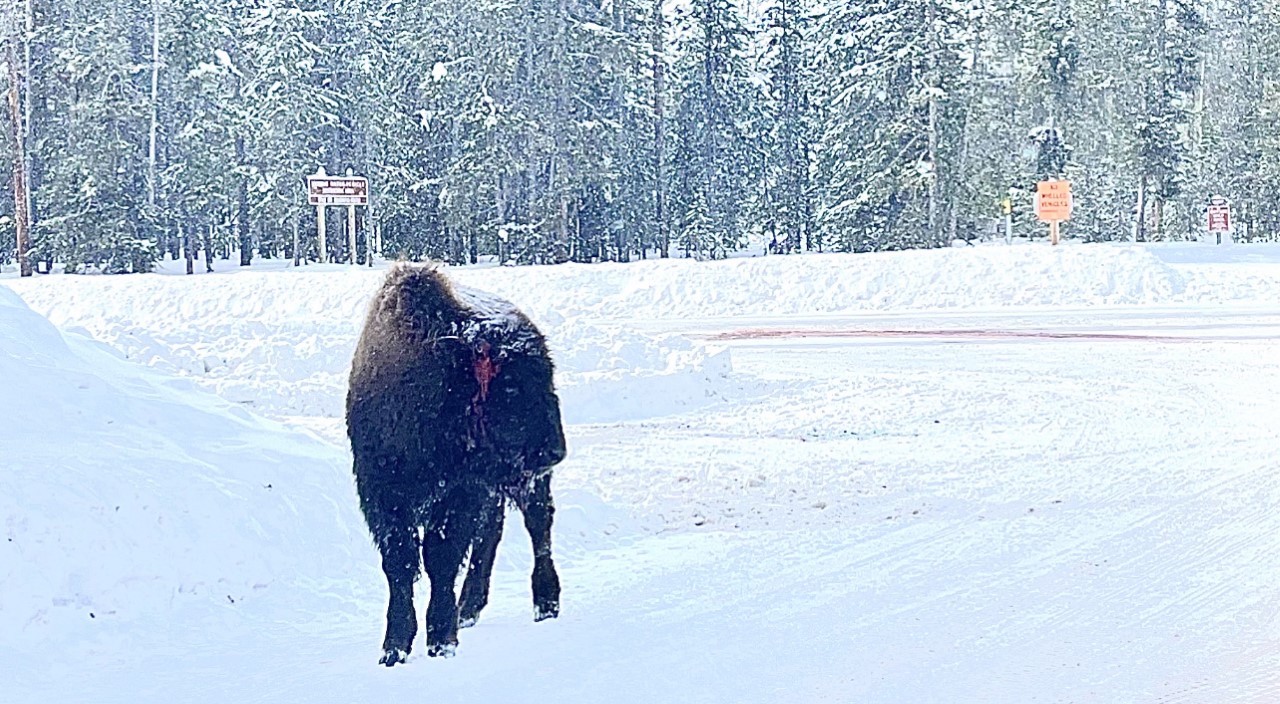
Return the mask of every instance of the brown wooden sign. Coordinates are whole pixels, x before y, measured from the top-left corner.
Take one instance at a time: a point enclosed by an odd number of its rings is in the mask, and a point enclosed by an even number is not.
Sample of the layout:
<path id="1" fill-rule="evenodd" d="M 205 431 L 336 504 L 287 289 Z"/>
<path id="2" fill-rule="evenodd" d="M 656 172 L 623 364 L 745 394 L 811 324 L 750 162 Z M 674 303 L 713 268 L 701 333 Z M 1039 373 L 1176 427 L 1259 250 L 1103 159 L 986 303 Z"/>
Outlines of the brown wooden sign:
<path id="1" fill-rule="evenodd" d="M 337 177 L 323 176 L 307 176 L 308 198 L 310 205 L 368 205 L 368 183 L 366 178 L 354 176 Z"/>

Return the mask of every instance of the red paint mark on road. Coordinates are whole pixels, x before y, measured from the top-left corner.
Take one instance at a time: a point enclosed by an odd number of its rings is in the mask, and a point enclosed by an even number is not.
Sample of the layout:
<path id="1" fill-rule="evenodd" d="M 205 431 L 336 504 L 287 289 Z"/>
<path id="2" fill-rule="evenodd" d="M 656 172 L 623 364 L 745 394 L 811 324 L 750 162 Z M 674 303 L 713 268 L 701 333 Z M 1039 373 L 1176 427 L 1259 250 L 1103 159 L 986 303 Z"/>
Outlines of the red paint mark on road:
<path id="1" fill-rule="evenodd" d="M 705 339 L 726 341 L 733 340 L 802 338 L 811 337 L 834 338 L 926 338 L 999 339 L 1032 339 L 1110 341 L 1183 342 L 1211 342 L 1214 338 L 1206 338 L 1122 333 L 1076 332 L 1062 332 L 1034 330 L 966 329 L 808 329 L 798 328 L 792 329 L 762 328 L 730 331 L 711 334 Z"/>

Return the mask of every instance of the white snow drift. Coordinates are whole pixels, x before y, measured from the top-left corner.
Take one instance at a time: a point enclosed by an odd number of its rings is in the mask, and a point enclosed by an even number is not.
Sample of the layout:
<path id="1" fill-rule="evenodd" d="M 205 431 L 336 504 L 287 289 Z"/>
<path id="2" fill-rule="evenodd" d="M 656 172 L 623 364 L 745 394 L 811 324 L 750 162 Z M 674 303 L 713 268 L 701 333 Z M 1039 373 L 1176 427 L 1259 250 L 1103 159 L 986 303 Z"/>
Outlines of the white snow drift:
<path id="1" fill-rule="evenodd" d="M 61 333 L 5 289 L 0 294 L 0 409 L 0 446 L 4 446 L 4 471 L 0 473 L 0 512 L 5 536 L 0 545 L 0 627 L 5 644 L 32 647 L 62 638 L 81 638 L 128 621 L 181 618 L 187 604 L 224 605 L 268 591 L 293 589 L 298 579 L 341 573 L 369 561 L 354 551 L 365 549 L 350 497 L 349 469 L 342 451 L 247 414 L 242 408 L 117 358 L 96 342 Z"/>

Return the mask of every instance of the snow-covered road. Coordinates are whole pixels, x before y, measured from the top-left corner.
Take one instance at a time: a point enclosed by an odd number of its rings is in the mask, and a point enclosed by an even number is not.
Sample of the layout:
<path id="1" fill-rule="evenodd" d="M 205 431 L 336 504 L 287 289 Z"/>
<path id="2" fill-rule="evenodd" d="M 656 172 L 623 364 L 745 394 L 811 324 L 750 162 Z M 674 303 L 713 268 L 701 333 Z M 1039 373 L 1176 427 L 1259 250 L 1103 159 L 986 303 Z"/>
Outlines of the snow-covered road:
<path id="1" fill-rule="evenodd" d="M 598 409 L 568 427 L 571 455 L 558 472 L 557 555 L 565 588 L 563 617 L 534 625 L 529 614 L 527 538 L 514 526 L 503 539 L 492 604 L 451 661 L 414 657 L 393 671 L 376 667 L 384 594 L 372 547 L 346 573 L 299 579 L 209 610 L 155 611 L 125 628 L 107 624 L 30 649 L 31 635 L 0 643 L 0 661 L 15 664 L 17 702 L 358 702 L 391 700 L 541 702 L 1280 702 L 1280 315 L 1280 308 L 1254 296 L 1235 302 L 993 310 L 691 315 L 645 314 L 552 322 L 565 345 L 577 344 L 564 330 L 585 330 L 567 366 L 582 399 Z M 77 320 L 55 290 L 26 291 L 62 324 L 102 332 L 163 369 L 201 345 L 218 349 L 234 381 L 236 341 L 214 337 L 249 329 L 244 346 L 308 331 L 265 323 L 177 328 L 108 302 Z M 691 357 L 654 378 L 616 360 L 657 359 L 655 349 Z M 640 343 L 634 332 L 702 339 L 728 352 L 684 353 L 676 342 Z M 343 453 L 336 418 L 283 413 L 293 422 L 321 432 Z M 287 383 L 256 378 L 266 398 L 287 398 Z M 344 353 L 341 325 L 333 323 L 331 356 Z M 588 340 L 611 352 L 590 357 Z"/>
<path id="2" fill-rule="evenodd" d="M 629 436 L 641 447 L 667 449 L 666 461 L 646 454 L 645 461 L 669 468 L 628 501 L 658 494 L 689 497 L 668 511 L 705 530 L 740 527 L 752 535 L 748 561 L 801 566 L 782 607 L 821 602 L 794 631 L 803 644 L 826 623 L 841 624 L 843 635 L 815 637 L 836 652 L 824 684 L 851 672 L 842 701 L 1140 701 L 1265 702 L 1280 698 L 1280 538 L 1280 414 L 1280 350 L 1274 312 L 1244 310 L 1121 312 L 1082 316 L 1022 311 L 1015 315 L 879 316 L 819 320 L 681 321 L 680 330 L 693 334 L 736 329 L 775 330 L 800 323 L 812 336 L 731 340 L 735 371 L 788 384 L 765 399 L 689 420 L 671 419 Z M 931 335 L 844 337 L 828 333 L 849 329 L 1068 331 L 1080 337 L 996 337 L 995 341 Z M 594 446 L 580 449 L 590 466 Z"/>

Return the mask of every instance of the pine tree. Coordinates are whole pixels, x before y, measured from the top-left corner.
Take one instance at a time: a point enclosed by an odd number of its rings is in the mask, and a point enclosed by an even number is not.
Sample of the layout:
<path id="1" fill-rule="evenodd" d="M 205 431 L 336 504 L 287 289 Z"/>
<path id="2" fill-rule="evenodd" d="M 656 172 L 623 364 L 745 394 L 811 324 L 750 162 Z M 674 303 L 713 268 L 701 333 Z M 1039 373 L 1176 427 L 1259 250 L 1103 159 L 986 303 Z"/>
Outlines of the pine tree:
<path id="1" fill-rule="evenodd" d="M 1137 239 L 1161 238 L 1164 230 L 1164 212 L 1166 204 L 1179 195 L 1185 182 L 1188 153 L 1187 134 L 1189 130 L 1191 97 L 1199 82 L 1197 48 L 1206 29 L 1202 18 L 1192 3 L 1183 0 L 1156 0 L 1155 5 L 1145 7 L 1149 39 L 1142 55 L 1146 76 L 1143 99 L 1145 117 L 1136 125 L 1138 142 L 1135 156 L 1139 180 Z"/>
<path id="2" fill-rule="evenodd" d="M 817 174 L 823 197 L 819 221 L 832 248 L 860 251 L 943 245 L 948 235 L 944 224 L 950 219 L 950 195 L 957 189 L 953 168 L 958 156 L 959 135 L 963 133 L 963 107 L 950 90 L 961 83 L 961 57 L 957 49 L 963 39 L 963 18 L 952 5 L 936 0 L 913 3 L 879 0 L 835 8 L 824 18 L 819 33 L 824 37 L 822 81 L 828 86 L 822 96 L 822 122 Z"/>
<path id="3" fill-rule="evenodd" d="M 149 47 L 149 26 L 139 26 L 133 18 L 146 15 L 138 5 L 124 2 L 91 5 L 65 0 L 52 0 L 45 8 L 45 36 L 53 45 L 47 79 L 60 85 L 44 94 L 40 120 L 41 177 L 33 195 L 38 209 L 43 215 L 32 244 L 42 256 L 64 261 L 70 271 L 89 266 L 110 273 L 150 270 L 158 254 L 152 226 L 147 220 L 145 177 L 148 128 L 147 73 L 134 68 L 144 65 L 134 48 Z"/>
<path id="4" fill-rule="evenodd" d="M 687 255 L 703 258 L 722 258 L 745 242 L 745 217 L 753 197 L 752 184 L 760 170 L 759 155 L 752 137 L 760 121 L 756 113 L 759 100 L 747 72 L 747 33 L 737 6 L 729 0 L 694 0 L 689 13 L 680 19 L 680 60 L 676 68 L 680 90 L 674 114 L 675 160 L 678 170 L 672 177 L 678 187 L 670 201 L 674 212 L 682 214 L 678 242 Z"/>
<path id="5" fill-rule="evenodd" d="M 765 229 L 770 235 L 770 251 L 797 252 L 812 245 L 813 209 L 810 164 L 813 147 L 813 122 L 809 95 L 812 69 L 809 18 L 802 0 L 781 0 L 766 13 L 766 31 L 768 38 L 767 68 L 770 80 L 770 113 L 766 163 L 766 188 L 763 198 L 761 217 Z"/>

